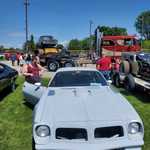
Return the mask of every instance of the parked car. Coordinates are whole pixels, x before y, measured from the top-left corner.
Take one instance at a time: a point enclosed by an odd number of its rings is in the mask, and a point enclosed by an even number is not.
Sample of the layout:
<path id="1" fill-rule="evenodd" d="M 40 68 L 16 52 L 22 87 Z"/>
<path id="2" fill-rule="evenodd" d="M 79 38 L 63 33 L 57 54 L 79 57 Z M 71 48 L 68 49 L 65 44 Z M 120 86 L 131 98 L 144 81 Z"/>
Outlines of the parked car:
<path id="1" fill-rule="evenodd" d="M 82 68 L 74 67 L 72 68 L 62 68 L 58 70 L 51 79 L 49 83 L 47 88 L 42 87 L 39 83 L 31 86 L 29 83 L 25 83 L 23 88 L 23 92 L 26 98 L 30 98 L 30 103 L 32 100 L 33 103 L 38 102 L 35 106 L 33 113 L 33 136 L 32 141 L 33 149 L 40 150 L 46 149 L 49 150 L 55 149 L 74 150 L 100 150 L 109 149 L 126 150 L 141 150 L 142 145 L 144 144 L 143 140 L 144 130 L 143 124 L 140 118 L 137 113 L 134 109 L 125 98 L 118 93 L 112 90 L 107 83 L 104 77 L 96 69 L 86 68 Z"/>
<path id="2" fill-rule="evenodd" d="M 17 71 L 2 63 L 0 63 L 0 92 L 5 89 L 8 88 L 13 91 L 15 88 L 15 81 L 17 77 L 18 73 Z"/>
<path id="3" fill-rule="evenodd" d="M 0 53 L 0 60 L 2 60 L 6 57 L 5 56 L 3 53 Z"/>

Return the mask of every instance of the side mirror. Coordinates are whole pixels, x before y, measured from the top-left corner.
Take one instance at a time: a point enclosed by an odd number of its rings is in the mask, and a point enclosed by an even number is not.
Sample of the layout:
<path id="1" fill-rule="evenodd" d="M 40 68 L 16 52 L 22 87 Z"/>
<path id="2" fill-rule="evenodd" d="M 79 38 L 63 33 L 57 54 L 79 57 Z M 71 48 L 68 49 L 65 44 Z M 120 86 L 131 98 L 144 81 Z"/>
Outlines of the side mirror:
<path id="1" fill-rule="evenodd" d="M 112 80 L 107 80 L 108 85 L 111 85 L 112 84 Z"/>
<path id="2" fill-rule="evenodd" d="M 40 84 L 42 83 L 38 82 L 34 84 L 35 86 L 40 87 L 42 85 Z"/>

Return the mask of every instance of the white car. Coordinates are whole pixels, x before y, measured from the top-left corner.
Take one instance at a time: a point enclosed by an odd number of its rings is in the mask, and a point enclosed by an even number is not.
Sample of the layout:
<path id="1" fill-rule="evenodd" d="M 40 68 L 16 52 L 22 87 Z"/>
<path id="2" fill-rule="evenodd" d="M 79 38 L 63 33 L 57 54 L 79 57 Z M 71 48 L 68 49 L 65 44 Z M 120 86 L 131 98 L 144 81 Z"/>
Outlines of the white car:
<path id="1" fill-rule="evenodd" d="M 96 69 L 86 68 L 81 68 L 76 67 L 72 68 L 63 68 L 58 70 L 51 79 L 49 83 L 47 89 L 37 84 L 30 87 L 30 84 L 26 83 L 25 82 L 23 90 L 25 97 L 31 100 L 29 102 L 35 103 L 38 102 L 35 106 L 33 114 L 33 149 L 40 150 L 109 150 L 141 150 L 144 143 L 143 139 L 144 133 L 144 129 L 143 124 L 138 114 L 125 98 L 120 94 L 116 92 L 111 89 L 102 75 Z"/>

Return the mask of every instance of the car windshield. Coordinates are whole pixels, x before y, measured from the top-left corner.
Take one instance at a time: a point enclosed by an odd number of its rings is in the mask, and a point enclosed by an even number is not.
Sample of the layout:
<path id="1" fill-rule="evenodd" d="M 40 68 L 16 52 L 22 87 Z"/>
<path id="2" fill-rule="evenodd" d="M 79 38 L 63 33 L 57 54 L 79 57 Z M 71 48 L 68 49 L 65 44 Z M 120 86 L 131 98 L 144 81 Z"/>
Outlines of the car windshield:
<path id="1" fill-rule="evenodd" d="M 95 71 L 66 71 L 62 72 L 58 72 L 53 79 L 50 85 L 48 86 L 53 87 L 60 87 L 77 86 L 86 86 L 99 85 L 101 84 L 102 86 L 106 86 L 107 84 L 106 80 L 104 78 L 99 72 Z"/>

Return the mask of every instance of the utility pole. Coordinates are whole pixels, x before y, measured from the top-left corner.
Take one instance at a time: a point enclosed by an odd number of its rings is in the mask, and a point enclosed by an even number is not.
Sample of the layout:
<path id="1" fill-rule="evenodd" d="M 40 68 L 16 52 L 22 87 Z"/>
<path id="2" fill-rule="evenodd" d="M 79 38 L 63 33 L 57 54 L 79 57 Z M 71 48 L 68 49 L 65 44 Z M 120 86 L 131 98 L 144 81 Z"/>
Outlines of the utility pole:
<path id="1" fill-rule="evenodd" d="M 141 39 L 142 37 L 141 42 L 141 49 L 143 47 L 143 43 L 144 33 L 144 16 L 142 16 L 141 20 L 141 24 L 142 28 L 141 26 L 142 34 Z"/>
<path id="2" fill-rule="evenodd" d="M 28 28 L 28 12 L 29 0 L 24 0 L 25 12 L 25 24 L 26 38 L 26 46 L 25 44 L 26 48 L 26 52 L 29 52 L 28 45 L 28 31 L 29 33 Z"/>
<path id="3" fill-rule="evenodd" d="M 90 53 L 92 53 L 92 27 L 93 21 L 91 19 L 89 22 L 90 27 L 89 32 L 90 35 L 89 40 L 90 38 L 89 43 Z"/>

